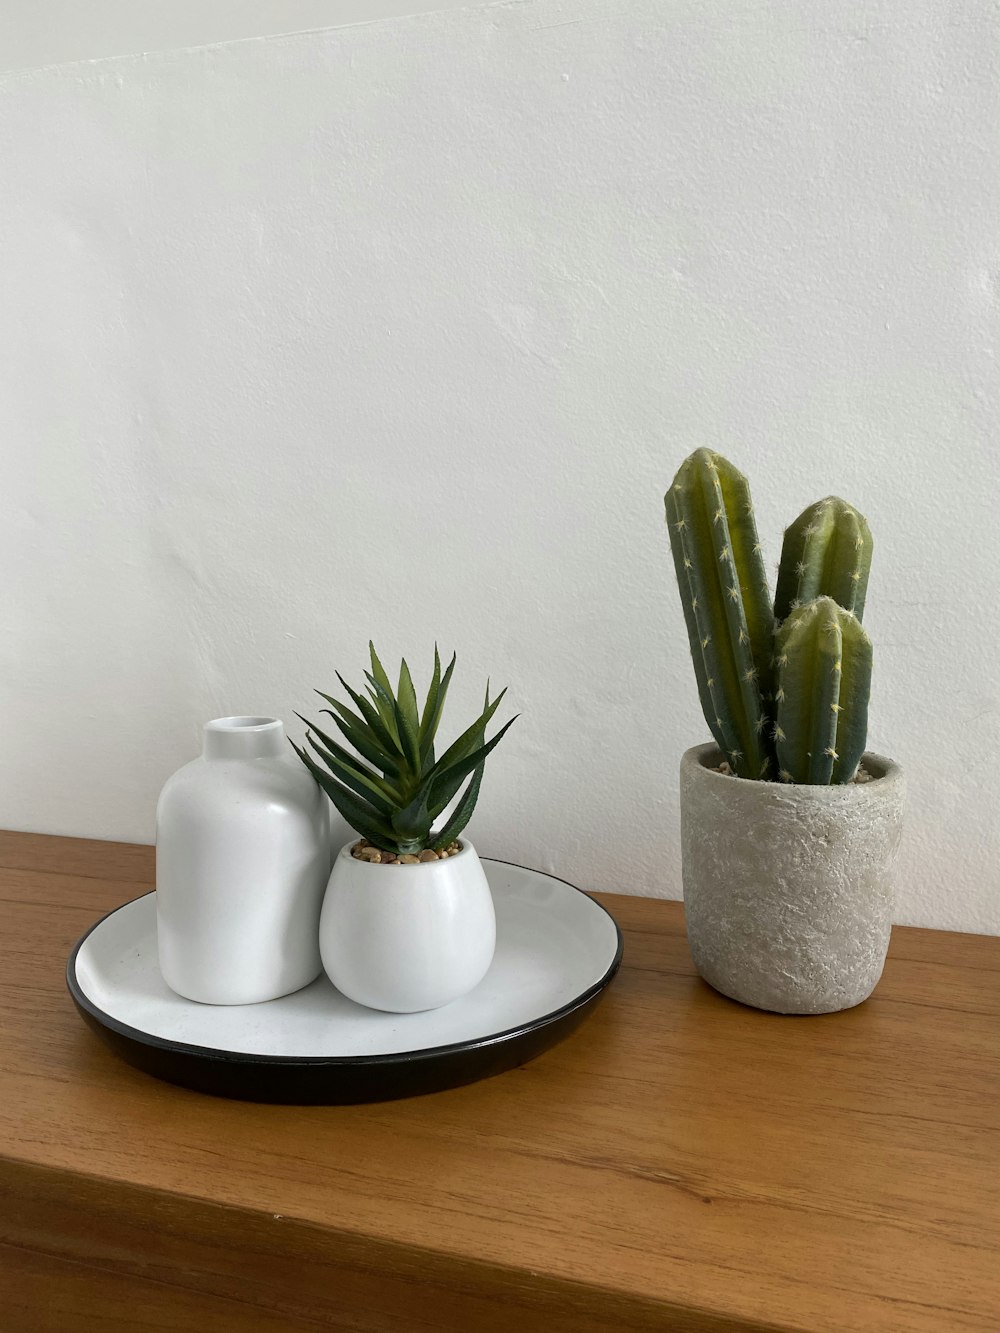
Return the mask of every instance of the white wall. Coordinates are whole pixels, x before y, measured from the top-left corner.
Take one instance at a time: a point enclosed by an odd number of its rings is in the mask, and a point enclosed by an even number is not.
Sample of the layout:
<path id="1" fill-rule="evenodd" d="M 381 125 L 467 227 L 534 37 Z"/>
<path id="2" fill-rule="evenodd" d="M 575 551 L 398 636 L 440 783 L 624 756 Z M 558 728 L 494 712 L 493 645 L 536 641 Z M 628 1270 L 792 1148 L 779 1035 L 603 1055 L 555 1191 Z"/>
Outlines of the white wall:
<path id="1" fill-rule="evenodd" d="M 877 647 L 870 743 L 905 762 L 913 786 L 900 920 L 1000 932 L 998 493 L 1000 266 L 1000 49 L 990 2 L 731 4 L 530 2 L 6 77 L 0 88 L 4 524 L 1 528 L 0 826 L 149 840 L 158 785 L 196 749 L 199 721 L 221 713 L 310 711 L 310 688 L 361 675 L 367 637 L 425 670 L 434 638 L 460 653 L 454 724 L 475 706 L 488 673 L 523 715 L 492 759 L 472 833 L 484 851 L 549 868 L 586 887 L 678 896 L 676 760 L 704 736 L 661 512 L 661 495 L 681 457 L 701 441 L 720 447 L 751 474 L 769 558 L 777 560 L 781 527 L 814 497 L 840 492 L 869 514 L 877 545 L 866 620 Z"/>
<path id="2" fill-rule="evenodd" d="M 4 0 L 0 7 L 0 72 L 61 63 L 157 51 L 385 19 L 465 6 L 470 0 Z"/>

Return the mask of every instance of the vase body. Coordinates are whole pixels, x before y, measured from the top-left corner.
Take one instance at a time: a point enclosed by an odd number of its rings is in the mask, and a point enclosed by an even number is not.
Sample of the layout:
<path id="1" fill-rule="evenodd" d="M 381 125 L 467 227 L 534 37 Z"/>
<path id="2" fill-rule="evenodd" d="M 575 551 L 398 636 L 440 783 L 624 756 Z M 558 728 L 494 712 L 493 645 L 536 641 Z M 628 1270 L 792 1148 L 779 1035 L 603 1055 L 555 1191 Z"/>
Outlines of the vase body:
<path id="1" fill-rule="evenodd" d="M 323 906 L 320 930 L 322 961 L 330 980 L 347 997 L 367 1007 L 393 1012 L 413 1012 L 441 1007 L 472 990 L 487 973 L 495 951 L 496 931 L 493 902 L 486 876 L 474 847 L 467 841 L 455 857 L 415 865 L 375 864 L 353 858 L 349 842 L 335 858 Z"/>
<path id="2" fill-rule="evenodd" d="M 237 1005 L 273 1000 L 309 984 L 322 971 L 318 945 L 319 916 L 330 863 L 328 800 L 301 764 L 288 758 L 283 725 L 278 719 L 238 717 L 217 719 L 205 725 L 203 754 L 167 780 L 157 807 L 156 864 L 158 956 L 166 984 L 183 997 L 208 1004 Z"/>
<path id="3" fill-rule="evenodd" d="M 715 771 L 721 756 L 713 744 L 687 750 L 681 761 L 681 843 L 686 928 L 692 956 L 701 976 L 716 990 L 744 1004 L 785 1014 L 818 1014 L 849 1008 L 867 999 L 881 976 L 889 941 L 895 902 L 893 872 L 903 824 L 905 781 L 900 766 L 880 756 L 866 753 L 861 763 L 874 777 L 865 783 L 819 786 L 759 782 L 736 778 Z"/>

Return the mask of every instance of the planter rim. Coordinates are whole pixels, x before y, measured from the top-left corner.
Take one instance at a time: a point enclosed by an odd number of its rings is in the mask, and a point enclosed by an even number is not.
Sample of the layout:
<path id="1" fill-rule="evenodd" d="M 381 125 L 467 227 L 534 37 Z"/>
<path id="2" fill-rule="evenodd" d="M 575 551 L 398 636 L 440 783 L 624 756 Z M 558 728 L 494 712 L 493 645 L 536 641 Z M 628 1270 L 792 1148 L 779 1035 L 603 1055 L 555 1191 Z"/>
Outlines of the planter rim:
<path id="1" fill-rule="evenodd" d="M 413 864 L 403 864 L 396 866 L 395 874 L 398 879 L 400 872 L 426 872 L 442 864 L 452 864 L 468 858 L 470 854 L 476 856 L 475 848 L 467 838 L 461 837 L 462 847 L 458 854 L 447 858 L 443 862 L 439 857 L 436 861 L 420 862 Z M 350 859 L 353 865 L 366 867 L 362 873 L 386 871 L 397 863 L 375 863 L 352 857 L 351 850 L 362 835 L 356 834 L 340 848 L 337 859 Z"/>
<path id="2" fill-rule="evenodd" d="M 715 767 L 725 756 L 714 741 L 689 748 L 681 757 L 681 769 L 699 781 L 720 784 L 739 783 L 740 791 L 755 790 L 761 800 L 780 800 L 794 793 L 807 793 L 813 801 L 841 802 L 847 800 L 864 801 L 876 787 L 881 793 L 890 785 L 897 785 L 904 780 L 902 767 L 894 760 L 875 752 L 865 751 L 861 761 L 873 775 L 871 782 L 822 785 L 772 782 L 738 778 L 734 775 L 717 772 Z"/>

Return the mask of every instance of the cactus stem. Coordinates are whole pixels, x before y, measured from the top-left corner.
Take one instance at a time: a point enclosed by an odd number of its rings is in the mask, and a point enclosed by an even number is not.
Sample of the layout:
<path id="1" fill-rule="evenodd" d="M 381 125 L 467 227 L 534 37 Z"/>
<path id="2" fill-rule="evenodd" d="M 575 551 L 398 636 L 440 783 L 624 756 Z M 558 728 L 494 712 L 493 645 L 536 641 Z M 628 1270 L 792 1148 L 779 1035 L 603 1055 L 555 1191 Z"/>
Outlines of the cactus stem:
<path id="1" fill-rule="evenodd" d="M 754 779 L 763 760 L 773 763 L 770 745 L 759 741 L 755 726 L 758 715 L 767 713 L 771 683 L 765 690 L 744 673 L 755 665 L 760 676 L 768 676 L 767 654 L 774 628 L 764 568 L 752 547 L 757 541 L 756 525 L 742 516 L 749 495 L 746 480 L 722 457 L 700 448 L 684 462 L 666 501 L 675 566 L 678 573 L 702 706 L 722 752 L 739 756 L 738 775 Z"/>
<path id="2" fill-rule="evenodd" d="M 871 666 L 871 646 L 856 616 L 823 594 L 784 620 L 778 634 L 778 648 L 788 660 L 777 682 L 780 693 L 788 695 L 778 703 L 776 725 L 784 734 L 778 742 L 779 768 L 791 772 L 795 781 L 821 785 L 850 782 L 863 749 Z"/>
<path id="3" fill-rule="evenodd" d="M 788 618 L 791 611 L 824 594 L 862 619 L 871 561 L 871 535 L 864 517 L 838 497 L 830 496 L 808 507 L 785 531 L 774 604 L 775 619 L 779 623 Z"/>

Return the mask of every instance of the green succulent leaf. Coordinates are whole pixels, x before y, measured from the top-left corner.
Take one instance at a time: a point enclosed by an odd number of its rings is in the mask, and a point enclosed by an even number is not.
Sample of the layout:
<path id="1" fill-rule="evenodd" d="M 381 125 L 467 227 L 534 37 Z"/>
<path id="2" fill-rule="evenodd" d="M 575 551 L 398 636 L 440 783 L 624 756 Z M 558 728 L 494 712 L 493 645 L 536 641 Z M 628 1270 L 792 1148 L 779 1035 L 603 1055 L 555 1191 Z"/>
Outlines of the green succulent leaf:
<path id="1" fill-rule="evenodd" d="M 435 706 L 437 697 L 440 691 L 441 679 L 441 662 L 438 647 L 435 642 L 434 651 L 434 664 L 431 682 L 429 686 L 420 720 L 420 725 L 419 729 L 422 743 L 426 732 L 429 718 Z"/>
<path id="2" fill-rule="evenodd" d="M 362 717 L 375 736 L 379 744 L 396 757 L 403 758 L 403 753 L 395 728 L 384 721 L 380 711 L 366 698 L 352 689 L 337 672 L 338 679 L 354 703 Z"/>
<path id="3" fill-rule="evenodd" d="M 481 762 L 474 771 L 472 778 L 463 795 L 449 819 L 431 843 L 433 850 L 440 851 L 459 836 L 469 822 L 478 800 L 485 766 Z"/>
<path id="4" fill-rule="evenodd" d="M 454 653 L 445 671 L 435 644 L 433 675 L 421 710 L 408 663 L 402 658 L 396 691 L 370 642 L 371 671 L 365 671 L 367 695 L 353 690 L 338 672 L 337 677 L 354 708 L 321 691 L 316 691 L 331 707 L 320 711 L 329 715 L 349 748 L 303 717 L 307 729 L 305 747 L 292 746 L 343 817 L 373 845 L 399 853 L 418 852 L 442 836 L 446 843 L 456 837 L 473 813 L 480 792 L 485 761 L 515 719 L 510 719 L 488 743 L 485 732 L 507 691 L 492 701 L 487 683 L 483 712 L 435 761 L 435 740 L 456 662 Z M 433 824 L 458 797 L 457 804 L 438 835 L 432 832 Z M 471 779 L 459 797 L 460 788 L 471 774 Z"/>
<path id="5" fill-rule="evenodd" d="M 421 768 L 419 735 L 415 721 L 404 709 L 402 704 L 397 700 L 395 704 L 395 718 L 405 760 L 413 776 L 419 778 Z"/>
<path id="6" fill-rule="evenodd" d="M 329 715 L 344 737 L 358 752 L 366 760 L 386 775 L 398 779 L 401 774 L 400 766 L 381 749 L 367 726 L 344 706 L 340 705 L 342 712 L 353 721 L 345 721 L 330 709 L 320 710 L 321 714 Z"/>
<path id="7" fill-rule="evenodd" d="M 433 766 L 433 754 L 434 744 L 448 690 L 457 659 L 454 654 L 442 677 L 437 646 L 435 646 L 435 667 L 431 685 L 425 703 L 420 725 L 421 759 L 424 764 L 429 763 Z"/>
<path id="8" fill-rule="evenodd" d="M 366 673 L 374 700 L 381 716 L 389 719 L 388 725 L 401 757 L 401 763 L 404 769 L 409 769 L 412 773 L 412 763 L 406 739 L 406 732 L 400 722 L 398 703 L 394 695 L 387 693 L 374 677 Z"/>
<path id="9" fill-rule="evenodd" d="M 331 751 L 318 741 L 311 730 L 306 732 L 306 741 L 327 765 L 337 779 L 367 801 L 383 816 L 390 818 L 398 803 L 375 775 L 369 775 L 338 745 L 335 751 Z"/>
<path id="10" fill-rule="evenodd" d="M 396 733 L 395 718 L 395 697 L 389 677 L 377 655 L 372 640 L 369 645 L 371 664 L 371 672 L 365 673 L 373 688 L 379 711 L 386 725 L 393 733 L 397 742 L 401 739 Z"/>
<path id="11" fill-rule="evenodd" d="M 466 757 L 482 744 L 487 726 L 497 710 L 506 693 L 505 688 L 492 703 L 487 699 L 487 704 L 482 714 L 445 752 L 439 759 L 436 766 L 438 771 L 442 772 L 458 761 Z"/>
<path id="12" fill-rule="evenodd" d="M 370 842 L 387 850 L 393 850 L 393 832 L 375 809 L 365 801 L 341 785 L 333 776 L 322 769 L 305 750 L 291 742 L 297 754 L 348 824 Z"/>
<path id="13" fill-rule="evenodd" d="M 406 806 L 394 812 L 391 818 L 392 827 L 395 833 L 408 840 L 418 840 L 425 844 L 430 834 L 433 820 L 426 803 L 426 795 L 422 793 Z"/>
<path id="14" fill-rule="evenodd" d="M 453 799 L 464 778 L 486 759 L 519 715 L 509 720 L 491 740 L 451 766 L 446 770 L 437 774 L 431 787 L 429 803 L 430 808 L 440 811 Z"/>
<path id="15" fill-rule="evenodd" d="M 400 709 L 407 721 L 408 726 L 415 734 L 419 736 L 420 725 L 417 698 L 410 671 L 404 657 L 401 661 L 399 680 L 396 697 Z"/>
<path id="16" fill-rule="evenodd" d="M 379 759 L 373 760 L 374 769 L 369 768 L 358 756 L 345 749 L 337 740 L 326 733 L 316 724 L 311 722 L 301 714 L 295 713 L 311 732 L 315 733 L 324 746 L 359 773 L 375 782 L 380 790 L 385 792 L 391 799 L 398 800 L 399 792 L 385 774 L 373 770 L 381 767 Z M 339 726 L 337 717 L 329 710 L 320 711 L 332 717 Z"/>

